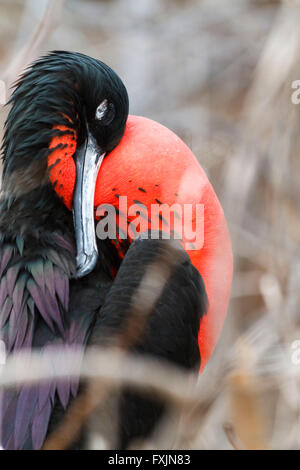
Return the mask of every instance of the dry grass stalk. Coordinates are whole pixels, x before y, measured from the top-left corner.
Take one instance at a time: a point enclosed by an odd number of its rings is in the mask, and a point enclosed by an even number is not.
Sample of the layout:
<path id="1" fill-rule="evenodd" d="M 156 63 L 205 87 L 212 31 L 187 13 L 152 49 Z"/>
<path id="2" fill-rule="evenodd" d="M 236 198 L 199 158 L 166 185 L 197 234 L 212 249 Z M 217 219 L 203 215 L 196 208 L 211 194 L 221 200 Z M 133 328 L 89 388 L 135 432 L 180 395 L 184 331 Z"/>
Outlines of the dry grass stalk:
<path id="1" fill-rule="evenodd" d="M 34 30 L 30 38 L 29 37 L 22 48 L 10 62 L 8 66 L 1 76 L 6 85 L 7 95 L 7 100 L 9 97 L 10 91 L 13 84 L 20 75 L 24 72 L 25 68 L 37 58 L 40 50 L 60 20 L 64 0 L 49 0 L 46 8 L 44 14 Z"/>

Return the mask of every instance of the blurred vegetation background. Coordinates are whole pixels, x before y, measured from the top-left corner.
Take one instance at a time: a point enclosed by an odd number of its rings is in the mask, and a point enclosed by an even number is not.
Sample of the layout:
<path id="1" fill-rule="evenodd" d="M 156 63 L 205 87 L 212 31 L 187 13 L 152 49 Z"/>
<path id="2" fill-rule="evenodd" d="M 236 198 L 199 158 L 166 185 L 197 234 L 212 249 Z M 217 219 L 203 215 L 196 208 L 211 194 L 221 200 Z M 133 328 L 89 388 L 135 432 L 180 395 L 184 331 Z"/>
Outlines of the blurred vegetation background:
<path id="1" fill-rule="evenodd" d="M 207 173 L 224 208 L 232 238 L 235 266 L 232 297 L 222 337 L 210 362 L 199 380 L 203 391 L 194 417 L 178 446 L 207 449 L 254 448 L 300 448 L 300 418 L 299 367 L 292 362 L 293 342 L 300 338 L 300 248 L 300 212 L 299 106 L 291 103 L 292 82 L 300 78 L 300 5 L 298 1 L 251 0 L 11 0 L 0 0 L 0 78 L 10 85 L 25 65 L 42 53 L 54 49 L 79 51 L 103 60 L 116 70 L 126 84 L 130 99 L 130 113 L 146 116 L 158 121 L 175 131 L 190 147 Z M 1 129 L 8 110 L 2 106 L 0 110 Z"/>

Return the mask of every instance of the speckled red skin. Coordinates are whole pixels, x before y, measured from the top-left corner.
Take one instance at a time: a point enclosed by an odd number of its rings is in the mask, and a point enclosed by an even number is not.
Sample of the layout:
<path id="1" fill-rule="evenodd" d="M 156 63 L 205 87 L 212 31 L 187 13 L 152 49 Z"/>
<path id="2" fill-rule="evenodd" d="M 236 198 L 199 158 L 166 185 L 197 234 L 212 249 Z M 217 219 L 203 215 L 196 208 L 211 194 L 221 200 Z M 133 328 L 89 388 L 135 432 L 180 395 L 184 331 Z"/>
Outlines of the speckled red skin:
<path id="1" fill-rule="evenodd" d="M 185 204 L 204 204 L 204 244 L 201 250 L 186 250 L 193 264 L 203 277 L 209 300 L 208 314 L 202 320 L 199 335 L 199 345 L 201 357 L 201 371 L 210 357 L 218 340 L 225 318 L 229 301 L 233 267 L 230 237 L 222 208 L 208 178 L 190 149 L 170 130 L 156 122 L 142 117 L 129 116 L 125 133 L 119 145 L 105 158 L 98 175 L 95 192 L 94 205 L 111 204 L 118 208 L 118 196 L 127 196 L 129 207 L 135 199 L 149 207 L 158 201 L 170 205 L 174 203 Z M 72 135 L 53 139 L 50 147 L 56 147 L 60 142 L 67 146 L 64 150 L 58 149 L 52 152 L 49 158 L 49 166 L 55 164 L 50 171 L 50 178 L 53 184 L 56 180 L 55 189 L 62 198 L 67 207 L 71 210 L 75 180 L 75 164 L 72 156 L 76 148 L 76 141 Z M 158 225 L 152 220 L 152 227 L 161 228 L 161 221 Z"/>

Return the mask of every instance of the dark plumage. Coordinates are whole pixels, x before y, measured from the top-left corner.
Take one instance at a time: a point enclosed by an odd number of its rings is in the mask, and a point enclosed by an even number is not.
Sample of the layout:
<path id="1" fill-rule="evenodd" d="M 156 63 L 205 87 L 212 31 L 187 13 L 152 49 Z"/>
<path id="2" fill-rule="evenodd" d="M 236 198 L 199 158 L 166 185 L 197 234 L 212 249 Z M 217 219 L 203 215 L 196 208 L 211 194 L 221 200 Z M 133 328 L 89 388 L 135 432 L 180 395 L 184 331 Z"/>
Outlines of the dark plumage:
<path id="1" fill-rule="evenodd" d="M 76 279 L 76 247 L 72 214 L 59 199 L 49 179 L 48 156 L 53 150 L 48 147 L 53 136 L 70 132 L 70 130 L 58 130 L 56 126 L 65 126 L 75 131 L 79 144 L 85 139 L 86 123 L 101 149 L 108 153 L 118 144 L 124 132 L 128 111 L 128 101 L 126 89 L 116 74 L 104 64 L 81 54 L 65 52 L 54 52 L 35 63 L 19 81 L 10 101 L 12 106 L 7 119 L 3 144 L 3 190 L 0 207 L 0 327 L 9 353 L 26 348 L 38 348 L 43 355 L 50 348 L 63 344 L 70 345 L 101 344 L 120 330 L 134 294 L 148 265 L 158 256 L 164 245 L 163 241 L 137 241 L 130 246 L 124 242 L 123 249 L 126 254 L 123 262 L 113 242 L 97 240 L 99 259 L 94 271 L 81 279 Z M 206 309 L 206 293 L 201 277 L 187 257 L 176 267 L 151 315 L 147 328 L 135 348 L 139 353 L 156 355 L 189 369 L 195 369 L 200 361 L 197 339 L 200 320 Z M 2 403 L 2 446 L 7 449 L 40 448 L 45 440 L 49 424 L 54 429 L 71 400 L 78 392 L 78 383 L 65 381 L 5 392 Z M 119 430 L 119 446 L 126 447 L 132 438 L 149 433 L 163 409 L 161 404 L 150 402 L 126 391 L 120 402 L 121 417 Z M 96 108 L 105 99 L 110 103 L 109 112 L 102 122 L 94 120 Z"/>

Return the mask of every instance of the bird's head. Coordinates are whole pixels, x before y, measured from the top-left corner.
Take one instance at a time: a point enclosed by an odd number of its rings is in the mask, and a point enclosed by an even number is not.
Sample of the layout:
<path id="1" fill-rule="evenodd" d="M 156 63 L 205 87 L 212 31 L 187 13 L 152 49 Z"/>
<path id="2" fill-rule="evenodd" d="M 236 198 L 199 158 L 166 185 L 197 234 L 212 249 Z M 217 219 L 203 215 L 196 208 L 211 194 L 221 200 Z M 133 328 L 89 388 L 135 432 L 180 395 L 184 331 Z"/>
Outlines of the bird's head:
<path id="1" fill-rule="evenodd" d="M 37 61 L 20 79 L 10 101 L 12 106 L 7 120 L 3 146 L 4 169 L 3 174 L 3 188 L 11 200 L 23 197 L 50 183 L 57 192 L 58 184 L 67 191 L 72 185 L 73 199 L 73 210 L 77 249 L 77 258 L 78 276 L 83 276 L 92 270 L 97 260 L 97 250 L 94 226 L 94 193 L 97 174 L 102 161 L 119 143 L 124 133 L 128 114 L 128 97 L 126 89 L 118 75 L 109 67 L 100 61 L 78 53 L 55 51 Z"/>

